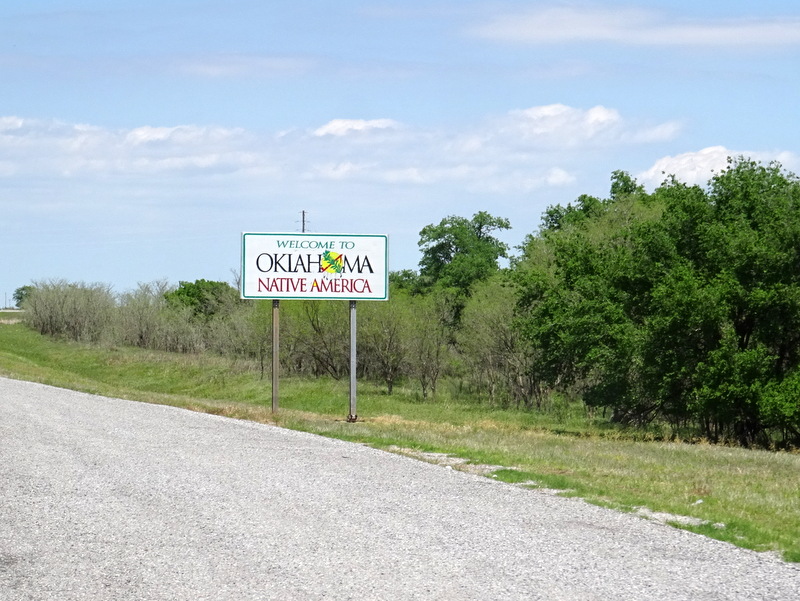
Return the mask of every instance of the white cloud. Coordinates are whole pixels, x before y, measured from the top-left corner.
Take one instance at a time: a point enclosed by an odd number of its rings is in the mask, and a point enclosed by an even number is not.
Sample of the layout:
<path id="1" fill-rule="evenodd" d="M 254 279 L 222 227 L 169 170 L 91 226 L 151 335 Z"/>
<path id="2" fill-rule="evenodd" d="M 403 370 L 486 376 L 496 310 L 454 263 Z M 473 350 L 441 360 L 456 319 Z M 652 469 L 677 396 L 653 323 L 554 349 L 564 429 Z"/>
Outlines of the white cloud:
<path id="1" fill-rule="evenodd" d="M 153 142 L 161 142 L 169 140 L 170 136 L 180 128 L 174 127 L 170 128 L 164 127 L 159 127 L 143 126 L 132 130 L 127 134 L 125 140 L 134 146 Z"/>
<path id="2" fill-rule="evenodd" d="M 312 165 L 304 177 L 339 181 L 384 182 L 401 185 L 459 185 L 470 191 L 504 193 L 563 187 L 577 183 L 577 170 L 570 164 L 580 160 L 581 153 L 601 146 L 605 148 L 624 148 L 673 138 L 681 128 L 674 122 L 643 125 L 627 120 L 615 109 L 599 106 L 583 109 L 560 104 L 552 104 L 511 111 L 458 132 L 413 129 L 389 119 L 371 121 L 336 119 L 312 131 L 312 139 L 304 139 L 295 132 L 292 136 L 298 147 L 296 158 Z M 370 132 L 384 129 L 401 130 L 390 136 L 354 136 L 350 134 Z M 314 139 L 328 138 L 324 146 L 313 144 Z"/>
<path id="3" fill-rule="evenodd" d="M 640 144 L 653 143 L 667 141 L 674 139 L 679 135 L 683 128 L 682 124 L 676 121 L 671 121 L 653 126 L 646 126 L 627 133 L 627 141 L 636 144 Z"/>
<path id="4" fill-rule="evenodd" d="M 400 127 L 399 123 L 391 119 L 360 120 L 358 119 L 335 119 L 314 131 L 314 135 L 319 137 L 328 135 L 337 136 L 344 136 L 356 132 L 364 132 L 372 130 L 395 129 Z"/>
<path id="5" fill-rule="evenodd" d="M 559 104 L 545 105 L 522 110 L 512 111 L 509 115 L 512 124 L 525 139 L 551 139 L 562 142 L 565 146 L 594 138 L 603 133 L 614 129 L 620 125 L 622 120 L 618 112 L 614 110 L 599 106 L 586 110 L 579 109 Z"/>
<path id="6" fill-rule="evenodd" d="M 550 186 L 556 187 L 573 184 L 576 180 L 575 176 L 567 171 L 558 167 L 554 167 L 547 172 L 546 183 Z"/>
<path id="7" fill-rule="evenodd" d="M 588 109 L 582 109 L 559 104 L 553 104 L 512 111 L 504 119 L 500 129 L 505 135 L 513 136 L 530 143 L 566 148 L 592 143 L 618 144 L 623 143 L 650 143 L 672 139 L 680 132 L 680 125 L 674 121 L 652 126 L 647 125 L 641 126 L 628 122 L 614 109 L 598 106 Z"/>
<path id="8" fill-rule="evenodd" d="M 644 183 L 654 187 L 660 185 L 667 177 L 674 176 L 679 180 L 690 185 L 704 185 L 712 176 L 714 172 L 718 172 L 726 167 L 731 151 L 722 146 L 714 146 L 694 152 L 688 152 L 673 156 L 668 156 L 657 160 L 651 168 L 638 175 L 637 179 Z"/>
<path id="9" fill-rule="evenodd" d="M 56 121 L 4 117 L 0 119 L 0 158 L 4 164 L 3 173 L 60 176 L 76 176 L 178 172 L 189 170 L 204 173 L 223 171 L 234 171 L 252 166 L 255 161 L 260 160 L 250 147 L 252 140 L 245 130 L 194 126 L 156 127 L 144 126 L 128 130 L 112 130 L 84 124 L 69 124 Z"/>
<path id="10" fill-rule="evenodd" d="M 278 75 L 306 73 L 315 66 L 315 62 L 307 58 L 295 57 L 281 57 L 234 54 L 192 58 L 177 61 L 177 70 L 190 75 L 212 78 L 241 77 L 268 77 Z"/>
<path id="11" fill-rule="evenodd" d="M 314 165 L 311 172 L 305 174 L 304 179 L 318 179 L 343 180 L 363 172 L 371 166 L 364 164 L 358 164 L 348 161 L 343 162 L 322 164 L 320 165 Z"/>
<path id="12" fill-rule="evenodd" d="M 124 139 L 125 143 L 134 146 L 156 143 L 170 143 L 176 145 L 190 145 L 218 143 L 244 136 L 246 132 L 239 128 L 233 129 L 229 128 L 189 126 L 161 127 L 142 126 L 131 130 L 126 134 Z"/>
<path id="13" fill-rule="evenodd" d="M 143 185 L 156 185 L 169 177 L 236 177 L 243 181 L 280 182 L 285 184 L 305 182 L 362 183 L 371 185 L 432 186 L 444 185 L 470 191 L 505 193 L 564 187 L 578 183 L 578 174 L 597 147 L 616 151 L 673 138 L 680 128 L 674 123 L 640 125 L 623 117 L 616 109 L 600 106 L 583 109 L 559 104 L 518 109 L 458 131 L 427 130 L 405 126 L 392 119 L 335 119 L 315 129 L 297 129 L 261 136 L 243 129 L 192 125 L 165 127 L 144 126 L 118 130 L 88 125 L 0 116 L 0 178 L 38 176 L 117 180 L 134 177 Z M 385 131 L 392 135 L 374 135 Z"/>
<path id="14" fill-rule="evenodd" d="M 690 185 L 699 185 L 703 186 L 716 174 L 727 168 L 729 156 L 735 158 L 741 156 L 767 164 L 773 161 L 777 161 L 785 168 L 789 170 L 796 169 L 800 161 L 800 157 L 792 153 L 786 152 L 740 151 L 731 150 L 723 146 L 713 146 L 696 151 L 660 158 L 648 169 L 637 176 L 638 180 L 651 187 L 657 187 L 668 177 L 675 176 L 677 180 Z"/>
<path id="15" fill-rule="evenodd" d="M 499 41 L 533 44 L 551 44 L 577 42 L 598 42 L 628 45 L 657 46 L 779 46 L 800 44 L 800 17 L 790 17 L 767 19 L 745 19 L 692 20 L 671 18 L 662 12 L 632 8 L 551 7 L 522 13 L 498 15 L 485 24 L 473 29 L 471 33 L 484 38 Z"/>
<path id="16" fill-rule="evenodd" d="M 383 175 L 383 179 L 388 183 L 404 184 L 402 183 L 421 184 L 431 183 L 440 178 L 431 177 L 432 173 L 426 173 L 425 169 L 418 167 L 408 167 L 404 168 L 388 169 Z"/>
<path id="17" fill-rule="evenodd" d="M 24 120 L 18 117 L 12 116 L 7 116 L 5 117 L 0 117 L 0 135 L 1 135 L 7 132 L 11 132 L 23 128 Z"/>

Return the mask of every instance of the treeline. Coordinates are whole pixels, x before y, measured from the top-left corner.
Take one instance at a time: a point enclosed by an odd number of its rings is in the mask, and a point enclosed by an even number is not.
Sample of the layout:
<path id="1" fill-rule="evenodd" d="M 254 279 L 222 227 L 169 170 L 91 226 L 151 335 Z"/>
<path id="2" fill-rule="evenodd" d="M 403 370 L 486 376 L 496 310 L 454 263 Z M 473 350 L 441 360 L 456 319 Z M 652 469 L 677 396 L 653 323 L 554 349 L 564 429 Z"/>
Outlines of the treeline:
<path id="1" fill-rule="evenodd" d="M 625 173 L 614 172 L 609 199 L 584 196 L 572 205 L 547 210 L 540 233 L 529 237 L 513 274 L 517 289 L 517 320 L 532 353 L 537 377 L 548 386 L 578 389 L 587 405 L 613 409 L 616 420 L 638 424 L 661 420 L 677 428 L 692 426 L 712 441 L 733 440 L 745 445 L 796 444 L 800 438 L 800 182 L 776 164 L 764 166 L 742 159 L 730 161 L 727 169 L 712 178 L 707 187 L 689 186 L 670 179 L 649 195 Z"/>
<path id="2" fill-rule="evenodd" d="M 264 378 L 271 366 L 272 301 L 241 301 L 236 288 L 226 283 L 209 281 L 183 282 L 175 289 L 164 282 L 141 284 L 133 291 L 118 295 L 107 285 L 52 280 L 36 283 L 29 287 L 22 303 L 25 322 L 40 333 L 59 338 L 95 344 L 133 346 L 154 350 L 184 353 L 213 353 L 250 362 Z M 359 302 L 358 315 L 358 376 L 384 383 L 390 395 L 396 383 L 414 382 L 423 398 L 433 395 L 441 377 L 452 365 L 451 332 L 447 324 L 451 321 L 449 298 L 444 294 L 415 295 L 394 286 L 390 302 Z M 347 301 L 283 301 L 280 306 L 281 366 L 284 374 L 344 378 L 349 377 L 349 310 Z"/>
<path id="3" fill-rule="evenodd" d="M 800 181 L 776 164 L 765 166 L 740 158 L 704 186 L 688 186 L 671 178 L 650 194 L 624 171 L 613 172 L 609 198 L 582 196 L 571 204 L 548 207 L 538 228 L 512 256 L 496 234 L 511 227 L 508 221 L 481 211 L 471 218 L 451 216 L 420 231 L 420 268 L 390 274 L 390 301 L 359 303 L 358 376 L 384 383 L 389 394 L 397 384 L 415 385 L 423 398 L 433 396 L 442 378 L 457 382 L 460 390 L 502 406 L 545 410 L 555 397 L 578 399 L 611 419 L 635 426 L 662 426 L 673 432 L 690 432 L 711 440 L 763 446 L 800 445 Z M 271 353 L 271 302 L 240 300 L 235 286 L 201 280 L 172 287 L 162 283 L 143 284 L 133 291 L 117 296 L 107 286 L 42 281 L 24 289 L 26 320 L 42 333 L 80 340 L 182 352 L 212 352 L 251 361 L 263 376 Z M 345 377 L 349 368 L 348 303 L 340 301 L 281 301 L 281 365 L 287 374 Z M 499 259 L 509 258 L 509 267 L 500 269 Z"/>

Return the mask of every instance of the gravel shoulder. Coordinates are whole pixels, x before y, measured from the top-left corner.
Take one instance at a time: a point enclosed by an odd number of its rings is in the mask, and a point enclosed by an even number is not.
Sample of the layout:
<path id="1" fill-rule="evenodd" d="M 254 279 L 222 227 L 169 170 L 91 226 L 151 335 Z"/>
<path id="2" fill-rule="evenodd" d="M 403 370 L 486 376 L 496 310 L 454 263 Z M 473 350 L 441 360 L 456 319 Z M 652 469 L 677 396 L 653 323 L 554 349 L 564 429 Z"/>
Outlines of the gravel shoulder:
<path id="1" fill-rule="evenodd" d="M 0 598 L 5 601 L 180 600 L 461 600 L 760 600 L 792 601 L 800 597 L 800 569 L 773 556 L 751 552 L 638 517 L 547 494 L 363 446 L 273 427 L 166 407 L 107 398 L 0 378 Z"/>

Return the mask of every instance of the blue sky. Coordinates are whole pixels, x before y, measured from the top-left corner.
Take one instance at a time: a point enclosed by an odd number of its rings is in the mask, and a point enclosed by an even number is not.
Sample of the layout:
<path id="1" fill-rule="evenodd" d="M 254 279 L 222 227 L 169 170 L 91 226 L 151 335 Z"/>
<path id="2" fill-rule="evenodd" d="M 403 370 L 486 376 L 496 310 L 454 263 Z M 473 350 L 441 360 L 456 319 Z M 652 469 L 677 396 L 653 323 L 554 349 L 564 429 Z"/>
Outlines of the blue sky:
<path id="1" fill-rule="evenodd" d="M 513 229 L 502 236 L 512 248 L 537 227 L 547 205 L 570 202 L 583 193 L 607 196 L 611 171 L 626 170 L 652 190 L 667 173 L 703 185 L 730 155 L 780 161 L 788 171 L 799 172 L 798 122 L 800 90 L 800 8 L 792 1 L 627 2 L 413 1 L 185 0 L 10 0 L 0 6 L 0 295 L 10 296 L 21 285 L 52 278 L 111 284 L 119 293 L 152 280 L 233 279 L 241 231 L 300 231 L 300 211 L 307 211 L 309 231 L 390 235 L 390 269 L 417 268 L 419 230 L 451 214 L 468 217 L 481 210 L 510 219 Z"/>

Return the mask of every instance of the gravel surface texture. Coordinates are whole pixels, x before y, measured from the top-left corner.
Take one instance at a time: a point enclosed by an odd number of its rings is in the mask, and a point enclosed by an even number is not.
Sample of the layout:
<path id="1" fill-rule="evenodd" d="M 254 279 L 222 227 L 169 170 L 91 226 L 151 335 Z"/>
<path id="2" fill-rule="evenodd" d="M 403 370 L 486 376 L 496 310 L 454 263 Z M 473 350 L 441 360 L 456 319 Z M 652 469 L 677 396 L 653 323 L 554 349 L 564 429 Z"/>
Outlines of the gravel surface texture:
<path id="1" fill-rule="evenodd" d="M 118 400 L 0 378 L 0 598 L 4 601 L 181 600 L 473 600 L 759 600 L 800 600 L 800 568 L 767 554 L 758 554 L 630 515 L 595 507 L 579 500 L 554 497 L 368 447 L 282 429 L 161 406 Z"/>

